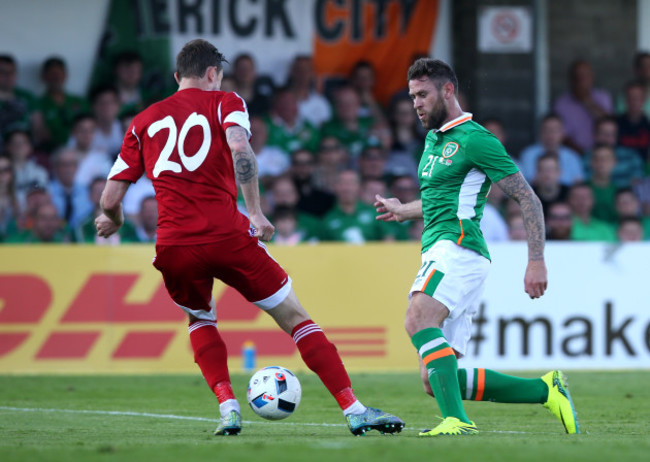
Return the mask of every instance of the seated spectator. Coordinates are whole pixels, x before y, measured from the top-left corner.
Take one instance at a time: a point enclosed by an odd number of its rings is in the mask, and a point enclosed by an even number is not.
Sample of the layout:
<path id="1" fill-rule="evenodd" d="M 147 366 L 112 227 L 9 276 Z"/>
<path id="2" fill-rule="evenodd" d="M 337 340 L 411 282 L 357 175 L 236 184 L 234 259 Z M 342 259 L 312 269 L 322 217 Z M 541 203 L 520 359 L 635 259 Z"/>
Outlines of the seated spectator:
<path id="1" fill-rule="evenodd" d="M 287 172 L 291 165 L 289 153 L 277 146 L 272 146 L 268 145 L 268 127 L 265 121 L 259 116 L 253 116 L 250 118 L 251 130 L 251 136 L 250 143 L 254 153 L 256 154 L 258 166 L 258 174 L 261 183 L 265 183 L 265 177 L 275 177 Z"/>
<path id="2" fill-rule="evenodd" d="M 555 202 L 565 202 L 568 197 L 569 187 L 560 183 L 560 169 L 558 159 L 554 154 L 545 154 L 538 158 L 537 163 L 537 172 L 535 177 L 531 184 L 534 191 L 542 203 L 544 214 L 548 214 L 549 205 Z M 501 188 L 492 188 L 490 192 L 495 189 Z"/>
<path id="3" fill-rule="evenodd" d="M 403 175 L 401 176 L 395 176 L 390 178 L 388 184 L 390 192 L 393 196 L 400 200 L 401 203 L 408 203 L 419 199 L 419 187 L 417 181 L 411 175 Z"/>
<path id="4" fill-rule="evenodd" d="M 641 221 L 637 218 L 633 217 L 627 217 L 620 220 L 618 225 L 617 232 L 617 237 L 619 242 L 639 242 L 643 240 L 643 229 Z"/>
<path id="5" fill-rule="evenodd" d="M 36 187 L 43 188 L 47 187 L 49 180 L 48 171 L 36 163 L 33 159 L 33 147 L 31 139 L 28 132 L 21 130 L 16 130 L 7 134 L 5 146 L 7 153 L 11 160 L 14 171 L 14 186 L 17 199 L 20 207 L 24 209 L 26 195 L 32 189 Z"/>
<path id="6" fill-rule="evenodd" d="M 359 96 L 360 104 L 358 115 L 361 118 L 371 119 L 376 122 L 384 122 L 385 116 L 382 108 L 376 99 L 374 93 L 376 81 L 376 74 L 374 66 L 369 61 L 358 61 L 351 70 L 349 78 L 350 84 Z"/>
<path id="7" fill-rule="evenodd" d="M 566 202 L 556 202 L 549 205 L 546 217 L 546 236 L 548 240 L 557 240 L 566 241 L 572 239 L 572 226 L 573 220 L 571 207 Z M 514 214 L 508 216 L 515 216 Z"/>
<path id="8" fill-rule="evenodd" d="M 319 217 L 331 210 L 335 203 L 335 199 L 334 195 L 316 186 L 314 182 L 314 173 L 315 167 L 313 154 L 306 150 L 300 150 L 292 153 L 292 166 L 290 170 L 290 175 L 294 183 L 299 195 L 299 200 L 296 206 L 297 210 Z"/>
<path id="9" fill-rule="evenodd" d="M 521 153 L 519 157 L 519 166 L 522 173 L 528 182 L 532 182 L 536 175 L 536 167 L 537 159 L 545 154 L 550 154 L 555 155 L 558 159 L 560 170 L 560 182 L 565 185 L 569 186 L 578 181 L 583 181 L 584 177 L 584 172 L 581 160 L 579 156 L 576 152 L 562 144 L 564 133 L 563 122 L 557 115 L 549 114 L 543 118 L 540 124 L 539 135 L 539 142 L 526 147 Z"/>
<path id="10" fill-rule="evenodd" d="M 87 187 L 76 182 L 76 175 L 79 163 L 77 152 L 71 148 L 61 148 L 53 153 L 53 176 L 48 188 L 53 204 L 56 206 L 58 214 L 64 221 L 70 229 L 75 229 L 87 215 L 91 212 L 93 207 L 89 200 Z"/>
<path id="11" fill-rule="evenodd" d="M 360 154 L 359 163 L 359 172 L 362 180 L 369 179 L 374 179 L 383 180 L 385 175 L 386 153 L 380 145 L 376 144 L 365 147 Z"/>
<path id="12" fill-rule="evenodd" d="M 612 182 L 612 172 L 615 167 L 616 159 L 614 151 L 610 146 L 603 145 L 595 147 L 591 156 L 592 172 L 591 180 L 587 182 L 592 190 L 595 202 L 592 214 L 594 218 L 613 224 L 616 222 L 615 197 L 617 189 Z"/>
<path id="13" fill-rule="evenodd" d="M 43 64 L 41 71 L 41 79 L 45 86 L 45 92 L 37 102 L 38 111 L 42 121 L 42 127 L 38 123 L 34 128 L 37 145 L 44 150 L 49 152 L 65 144 L 68 140 L 74 119 L 79 114 L 88 110 L 88 103 L 84 98 L 69 93 L 64 89 L 67 78 L 67 70 L 65 61 L 59 57 L 49 57 Z"/>
<path id="14" fill-rule="evenodd" d="M 275 233 L 273 236 L 272 241 L 274 244 L 286 246 L 293 246 L 306 241 L 306 236 L 304 231 L 299 230 L 296 215 L 296 211 L 290 207 L 282 206 L 277 206 L 272 216 L 272 221 L 275 227 Z"/>
<path id="15" fill-rule="evenodd" d="M 334 93 L 334 117 L 323 125 L 321 129 L 321 134 L 323 137 L 330 136 L 337 138 L 347 150 L 350 155 L 353 162 L 355 163 L 365 145 L 368 133 L 374 123 L 373 119 L 366 117 L 359 117 L 361 106 L 360 98 L 356 91 L 351 86 L 345 85 L 336 89 Z"/>
<path id="16" fill-rule="evenodd" d="M 9 234 L 6 240 L 7 243 L 23 244 L 42 243 L 58 243 L 71 242 L 63 221 L 59 215 L 55 206 L 49 203 L 46 203 L 39 206 L 35 211 L 32 229 Z"/>
<path id="17" fill-rule="evenodd" d="M 650 160 L 649 156 L 650 144 L 650 121 L 643 110 L 643 106 L 647 98 L 646 88 L 644 84 L 640 82 L 632 82 L 625 86 L 625 111 L 616 117 L 618 128 L 618 144 L 624 147 L 636 150 L 642 160 Z"/>
<path id="18" fill-rule="evenodd" d="M 633 68 L 634 80 L 642 83 L 646 90 L 646 99 L 643 106 L 645 115 L 650 118 L 650 53 L 646 51 L 640 51 L 635 54 L 633 61 Z M 620 113 L 625 111 L 625 95 L 619 95 L 617 102 L 617 111 Z"/>
<path id="19" fill-rule="evenodd" d="M 125 217 L 134 223 L 137 222 L 142 202 L 147 197 L 156 195 L 151 180 L 144 174 L 140 179 L 131 185 L 124 196 L 123 207 Z"/>
<path id="20" fill-rule="evenodd" d="M 119 111 L 120 115 L 126 112 L 141 112 L 153 99 L 151 95 L 147 95 L 142 83 L 143 73 L 143 62 L 142 57 L 137 51 L 124 51 L 115 57 L 113 65 L 114 80 L 118 95 L 120 107 Z"/>
<path id="21" fill-rule="evenodd" d="M 358 173 L 352 169 L 340 172 L 336 186 L 336 204 L 332 211 L 326 214 L 322 223 L 322 240 L 345 242 L 352 244 L 362 244 L 369 241 L 378 241 L 386 238 L 385 230 L 380 221 L 375 220 L 375 208 L 360 202 L 360 179 Z"/>
<path id="22" fill-rule="evenodd" d="M 268 197 L 268 203 L 272 209 L 271 216 L 280 208 L 286 208 L 292 210 L 297 223 L 296 228 L 301 234 L 303 241 L 317 241 L 320 234 L 320 220 L 313 215 L 305 212 L 296 208 L 299 202 L 299 196 L 295 185 L 290 176 L 286 175 L 275 178 L 269 190 Z"/>
<path id="23" fill-rule="evenodd" d="M 287 86 L 294 94 L 298 103 L 298 114 L 300 119 L 308 121 L 313 126 L 317 128 L 327 121 L 331 119 L 332 111 L 330 103 L 323 95 L 316 91 L 315 81 L 316 77 L 311 56 L 307 55 L 297 55 L 294 59 L 290 68 Z"/>
<path id="24" fill-rule="evenodd" d="M 650 239 L 650 217 L 642 215 L 641 210 L 641 205 L 638 198 L 630 187 L 618 190 L 616 196 L 615 203 L 617 218 L 619 222 L 623 219 L 629 217 L 637 218 L 641 221 L 644 232 L 644 239 Z"/>
<path id="25" fill-rule="evenodd" d="M 559 97 L 554 104 L 554 110 L 562 120 L 566 131 L 565 143 L 576 151 L 582 153 L 593 146 L 593 131 L 594 123 L 598 118 L 612 113 L 613 107 L 611 96 L 608 92 L 594 87 L 594 76 L 592 68 L 589 62 L 579 58 L 571 64 L 569 71 L 569 90 Z"/>
<path id="26" fill-rule="evenodd" d="M 527 235 L 523 218 L 521 215 L 514 214 L 510 216 L 506 221 L 508 229 L 508 239 L 511 241 L 527 241 Z"/>
<path id="27" fill-rule="evenodd" d="M 277 90 L 272 99 L 271 109 L 267 118 L 268 132 L 269 134 L 267 142 L 268 146 L 275 146 L 289 153 L 299 149 L 306 149 L 312 152 L 316 152 L 319 141 L 319 134 L 315 127 L 311 125 L 308 121 L 299 118 L 297 102 L 295 94 L 287 88 Z"/>
<path id="28" fill-rule="evenodd" d="M 111 158 L 115 158 L 120 150 L 124 136 L 124 132 L 118 116 L 120 109 L 120 104 L 117 89 L 113 86 L 108 85 L 96 87 L 91 93 L 90 100 L 91 100 L 92 110 L 97 126 L 93 140 L 92 148 L 101 151 L 107 152 Z"/>
<path id="29" fill-rule="evenodd" d="M 139 242 L 154 243 L 156 242 L 156 238 L 158 215 L 158 205 L 155 196 L 148 196 L 143 199 L 141 203 L 137 222 L 136 223 L 135 231 Z"/>
<path id="30" fill-rule="evenodd" d="M 643 172 L 643 161 L 636 150 L 628 148 L 618 145 L 618 125 L 615 117 L 611 116 L 605 116 L 596 121 L 594 138 L 595 140 L 595 146 L 602 145 L 606 145 L 612 147 L 615 153 L 616 161 L 612 175 L 612 183 L 619 188 L 628 187 L 636 183 L 642 178 Z M 591 169 L 591 161 L 592 149 L 584 153 L 583 162 L 585 173 L 585 178 L 590 179 L 592 174 Z"/>
<path id="31" fill-rule="evenodd" d="M 251 55 L 243 53 L 237 56 L 233 63 L 233 75 L 235 82 L 235 92 L 241 96 L 246 102 L 250 114 L 264 116 L 269 111 L 271 99 L 274 92 L 274 86 L 272 80 L 266 76 L 258 76 L 254 60 Z"/>
<path id="32" fill-rule="evenodd" d="M 14 187 L 14 177 L 12 164 L 10 158 L 0 154 L 0 242 L 2 242 L 7 234 L 16 228 L 16 221 L 20 213 Z"/>
<path id="33" fill-rule="evenodd" d="M 387 184 L 381 179 L 368 177 L 362 180 L 361 185 L 360 200 L 365 204 L 373 206 L 376 201 L 376 194 L 386 198 L 387 192 Z"/>
<path id="34" fill-rule="evenodd" d="M 571 234 L 571 239 L 579 241 L 615 241 L 616 237 L 614 228 L 606 222 L 593 218 L 592 214 L 595 202 L 592 190 L 586 183 L 577 183 L 570 188 L 568 201 L 573 215 Z"/>
<path id="35" fill-rule="evenodd" d="M 347 153 L 337 138 L 330 136 L 321 139 L 317 157 L 317 163 L 313 172 L 313 183 L 316 187 L 333 194 L 338 173 L 346 168 L 349 159 Z"/>
<path id="36" fill-rule="evenodd" d="M 387 163 L 387 170 L 397 172 L 401 167 L 402 171 L 398 174 L 409 174 L 417 177 L 417 167 L 424 148 L 424 135 L 421 130 L 421 125 L 418 120 L 415 112 L 413 108 L 413 104 L 408 96 L 404 98 L 397 98 L 393 100 L 389 113 L 389 120 L 392 137 L 392 144 L 390 148 Z"/>
<path id="37" fill-rule="evenodd" d="M 75 181 L 81 185 L 87 187 L 93 179 L 99 176 L 107 177 L 112 167 L 113 163 L 107 152 L 98 150 L 93 148 L 93 141 L 96 131 L 96 124 L 93 116 L 87 112 L 76 117 L 74 121 L 71 135 L 68 146 L 75 150 L 79 158 L 79 164 Z"/>
<path id="38" fill-rule="evenodd" d="M 0 145 L 2 142 L 3 138 L 8 132 L 16 130 L 29 130 L 31 126 L 31 122 L 30 117 L 36 106 L 36 99 L 30 92 L 16 87 L 17 77 L 17 65 L 15 60 L 11 55 L 4 54 L 0 56 Z"/>
<path id="39" fill-rule="evenodd" d="M 117 245 L 121 243 L 128 243 L 139 242 L 134 225 L 129 219 L 126 219 L 119 231 L 108 238 L 98 236 L 95 224 L 95 218 L 101 214 L 102 210 L 100 204 L 100 200 L 107 181 L 105 177 L 99 177 L 92 180 L 88 189 L 88 197 L 93 209 L 79 224 L 74 231 L 75 235 L 75 241 L 79 243 L 93 243 L 99 245 Z"/>

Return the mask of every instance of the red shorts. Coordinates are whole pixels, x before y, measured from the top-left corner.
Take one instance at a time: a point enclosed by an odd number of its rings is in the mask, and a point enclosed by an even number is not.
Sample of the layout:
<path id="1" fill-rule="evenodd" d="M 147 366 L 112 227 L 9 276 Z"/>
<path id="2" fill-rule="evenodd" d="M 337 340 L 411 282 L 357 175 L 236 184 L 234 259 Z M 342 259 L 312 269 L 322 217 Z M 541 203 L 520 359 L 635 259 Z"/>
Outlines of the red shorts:
<path id="1" fill-rule="evenodd" d="M 239 291 L 246 299 L 263 309 L 271 309 L 283 301 L 291 290 L 291 280 L 285 271 L 268 253 L 265 246 L 255 237 L 243 233 L 223 241 L 209 244 L 185 246 L 156 245 L 156 257 L 152 265 L 162 273 L 167 291 L 174 302 L 186 312 L 200 319 L 216 320 L 215 303 L 212 297 L 213 280 L 216 278 Z"/>

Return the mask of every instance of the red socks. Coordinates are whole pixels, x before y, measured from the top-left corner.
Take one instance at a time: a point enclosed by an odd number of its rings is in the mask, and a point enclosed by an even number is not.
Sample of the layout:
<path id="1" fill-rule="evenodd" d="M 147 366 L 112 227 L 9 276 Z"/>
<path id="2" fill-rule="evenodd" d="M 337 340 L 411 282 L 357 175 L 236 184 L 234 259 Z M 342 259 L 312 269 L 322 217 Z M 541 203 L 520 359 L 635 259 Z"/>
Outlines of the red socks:
<path id="1" fill-rule="evenodd" d="M 227 351 L 224 343 L 216 328 L 216 323 L 212 321 L 199 320 L 191 323 L 188 328 L 195 361 L 198 365 L 206 381 L 217 397 L 220 403 L 230 399 L 235 399 L 231 386 L 227 364 Z"/>
<path id="2" fill-rule="evenodd" d="M 328 390 L 335 398 L 342 409 L 348 408 L 356 401 L 349 377 L 335 346 L 328 340 L 320 327 L 311 320 L 307 320 L 295 326 L 291 334 L 300 352 L 302 358 L 308 367 L 317 374 Z"/>

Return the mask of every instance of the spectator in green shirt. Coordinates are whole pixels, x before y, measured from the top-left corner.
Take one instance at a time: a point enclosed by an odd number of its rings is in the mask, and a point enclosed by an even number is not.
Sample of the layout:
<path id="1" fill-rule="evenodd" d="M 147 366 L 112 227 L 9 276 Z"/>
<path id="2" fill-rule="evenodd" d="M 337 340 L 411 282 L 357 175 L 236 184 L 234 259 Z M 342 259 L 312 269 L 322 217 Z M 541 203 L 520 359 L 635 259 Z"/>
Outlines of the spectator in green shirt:
<path id="1" fill-rule="evenodd" d="M 59 215 L 55 206 L 49 202 L 38 206 L 34 218 L 32 230 L 19 231 L 8 235 L 6 242 L 20 244 L 43 243 L 60 243 L 69 242 L 70 239 L 62 219 Z"/>
<path id="2" fill-rule="evenodd" d="M 268 201 L 274 213 L 280 208 L 284 208 L 294 210 L 294 216 L 296 220 L 296 228 L 302 235 L 304 240 L 318 240 L 321 226 L 320 219 L 313 215 L 297 209 L 299 203 L 300 197 L 294 181 L 287 175 L 283 175 L 276 178 L 271 185 L 268 197 Z"/>
<path id="3" fill-rule="evenodd" d="M 300 118 L 298 112 L 298 104 L 296 95 L 287 88 L 282 88 L 277 90 L 273 97 L 272 102 L 271 109 L 267 118 L 268 132 L 268 136 L 267 145 L 277 147 L 288 153 L 301 149 L 306 149 L 312 152 L 317 152 L 319 141 L 319 134 L 315 127 L 305 120 Z"/>
<path id="4" fill-rule="evenodd" d="M 617 189 L 612 182 L 612 173 L 616 164 L 616 156 L 613 148 L 606 145 L 601 145 L 593 149 L 591 161 L 592 173 L 591 178 L 588 183 L 592 190 L 595 202 L 592 214 L 594 218 L 614 224 L 616 221 L 617 216 L 615 208 L 615 197 Z"/>
<path id="5" fill-rule="evenodd" d="M 17 75 L 17 65 L 15 59 L 10 55 L 4 54 L 0 56 L 0 142 L 2 142 L 4 136 L 7 132 L 18 129 L 27 130 L 30 128 L 30 116 L 35 107 L 35 98 L 30 92 L 16 87 Z"/>
<path id="6" fill-rule="evenodd" d="M 616 240 L 616 236 L 614 228 L 606 222 L 597 219 L 592 216 L 593 209 L 595 203 L 592 189 L 585 183 L 577 183 L 571 187 L 568 199 L 573 215 L 571 234 L 571 239 L 579 241 L 607 241 L 611 242 Z"/>
<path id="7" fill-rule="evenodd" d="M 619 242 L 639 242 L 643 240 L 643 229 L 642 225 L 641 220 L 635 217 L 626 217 L 619 222 L 617 230 L 617 237 Z"/>
<path id="8" fill-rule="evenodd" d="M 650 217 L 641 215 L 641 207 L 639 199 L 631 188 L 623 188 L 616 192 L 615 205 L 617 214 L 617 218 L 619 222 L 626 218 L 631 217 L 639 219 L 642 225 L 644 237 L 646 240 L 650 239 Z"/>

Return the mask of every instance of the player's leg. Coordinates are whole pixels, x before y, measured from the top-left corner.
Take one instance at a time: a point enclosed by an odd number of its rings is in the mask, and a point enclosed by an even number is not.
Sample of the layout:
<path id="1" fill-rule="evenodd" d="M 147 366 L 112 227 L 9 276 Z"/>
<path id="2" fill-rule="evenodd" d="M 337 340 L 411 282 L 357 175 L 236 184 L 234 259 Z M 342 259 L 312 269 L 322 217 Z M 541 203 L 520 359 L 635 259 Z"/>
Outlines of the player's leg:
<path id="1" fill-rule="evenodd" d="M 189 315 L 188 330 L 195 361 L 199 367 L 208 385 L 219 401 L 221 422 L 214 434 L 229 435 L 238 434 L 241 429 L 240 407 L 232 390 L 227 363 L 227 349 L 217 329 L 215 302 L 211 295 L 213 279 L 196 254 L 204 251 L 190 246 L 158 246 L 156 259 L 153 264 L 162 274 L 168 292 L 173 301 Z"/>

